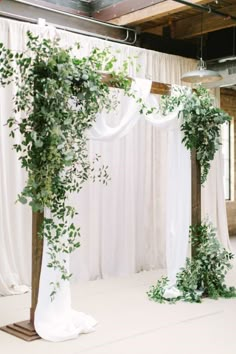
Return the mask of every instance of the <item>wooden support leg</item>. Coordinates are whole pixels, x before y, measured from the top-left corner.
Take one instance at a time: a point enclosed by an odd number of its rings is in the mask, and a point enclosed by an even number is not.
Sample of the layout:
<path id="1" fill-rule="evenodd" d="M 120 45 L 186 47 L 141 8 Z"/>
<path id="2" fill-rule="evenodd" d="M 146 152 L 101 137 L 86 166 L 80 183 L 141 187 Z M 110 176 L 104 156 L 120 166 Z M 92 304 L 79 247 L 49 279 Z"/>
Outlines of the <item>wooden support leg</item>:
<path id="1" fill-rule="evenodd" d="M 39 285 L 41 268 L 42 261 L 43 245 L 43 239 L 39 238 L 38 235 L 42 222 L 43 222 L 44 214 L 42 213 L 36 212 L 38 213 L 33 213 L 32 234 L 32 283 L 31 281 L 32 287 L 31 303 L 30 316 L 30 320 L 33 325 L 34 321 L 34 315 L 37 304 L 38 298 Z"/>
<path id="2" fill-rule="evenodd" d="M 0 329 L 19 338 L 23 339 L 27 341 L 32 341 L 40 338 L 36 332 L 34 328 L 34 315 L 37 303 L 38 297 L 39 283 L 41 266 L 42 260 L 43 244 L 43 240 L 38 237 L 38 233 L 44 217 L 43 213 L 36 212 L 38 213 L 33 213 L 32 230 L 32 293 L 31 298 L 30 319 L 25 321 L 20 322 L 7 325 L 1 328 Z"/>
<path id="3" fill-rule="evenodd" d="M 192 185 L 192 215 L 191 217 L 192 221 L 192 225 L 197 225 L 201 224 L 201 170 L 199 162 L 197 159 L 196 151 L 194 148 L 191 153 L 191 165 Z M 194 253 L 195 251 L 192 247 L 192 255 L 194 258 Z"/>

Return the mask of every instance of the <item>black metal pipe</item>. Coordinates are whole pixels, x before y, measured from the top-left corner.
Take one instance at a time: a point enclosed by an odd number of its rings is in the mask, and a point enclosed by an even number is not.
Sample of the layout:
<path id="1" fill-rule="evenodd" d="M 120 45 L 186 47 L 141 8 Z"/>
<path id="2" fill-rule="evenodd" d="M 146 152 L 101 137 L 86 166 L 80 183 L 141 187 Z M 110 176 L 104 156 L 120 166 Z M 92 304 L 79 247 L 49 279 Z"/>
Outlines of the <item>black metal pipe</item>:
<path id="1" fill-rule="evenodd" d="M 216 10 L 209 5 L 206 5 L 194 4 L 184 0 L 174 0 L 174 1 L 193 8 L 217 15 L 223 17 L 227 20 L 231 20 L 236 21 L 236 17 L 234 16 L 229 15 L 231 14 L 226 14 L 220 11 Z"/>
<path id="2" fill-rule="evenodd" d="M 7 0 L 0 2 L 0 17 L 13 18 L 17 20 L 29 22 L 33 23 L 37 23 L 39 17 L 45 19 L 46 23 L 52 24 L 57 28 L 68 31 L 94 37 L 115 42 L 132 45 L 136 43 L 137 39 L 137 32 L 135 29 L 108 23 L 83 16 L 77 15 L 60 10 L 41 5 L 25 0 Z M 62 22 L 59 26 L 60 20 Z"/>

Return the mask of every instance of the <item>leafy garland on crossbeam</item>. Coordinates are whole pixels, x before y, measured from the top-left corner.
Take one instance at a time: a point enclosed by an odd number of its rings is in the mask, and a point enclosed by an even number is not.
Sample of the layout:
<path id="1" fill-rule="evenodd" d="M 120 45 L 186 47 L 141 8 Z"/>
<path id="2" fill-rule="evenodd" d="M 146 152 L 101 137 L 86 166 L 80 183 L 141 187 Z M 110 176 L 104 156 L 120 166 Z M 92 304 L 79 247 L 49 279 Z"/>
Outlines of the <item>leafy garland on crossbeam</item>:
<path id="1" fill-rule="evenodd" d="M 197 160 L 199 161 L 201 168 L 201 184 L 205 183 L 209 171 L 211 162 L 214 158 L 216 152 L 221 144 L 220 139 L 222 124 L 231 120 L 230 116 L 220 108 L 215 107 L 214 102 L 214 98 L 207 89 L 199 85 L 193 90 L 188 89 L 187 87 L 179 87 L 177 86 L 173 87 L 171 96 L 162 96 L 161 101 L 161 108 L 164 114 L 174 111 L 178 107 L 180 107 L 183 114 L 183 122 L 180 129 L 184 132 L 183 142 L 188 150 L 196 149 L 197 155 Z"/>
<path id="2" fill-rule="evenodd" d="M 167 277 L 163 277 L 157 281 L 156 285 L 151 287 L 147 293 L 147 294 L 150 299 L 160 303 L 174 303 L 180 300 L 191 302 L 200 302 L 203 298 L 208 297 L 214 299 L 218 299 L 219 297 L 228 298 L 236 297 L 236 287 L 228 287 L 225 283 L 225 278 L 227 273 L 232 267 L 231 260 L 233 259 L 234 255 L 223 247 L 221 245 L 216 236 L 215 230 L 210 222 L 205 222 L 199 225 L 190 226 L 189 233 L 190 242 L 193 246 L 195 250 L 195 254 L 193 259 L 187 258 L 185 267 L 181 269 L 176 278 L 177 278 L 176 287 L 180 291 L 181 295 L 175 298 L 169 298 L 165 297 L 165 292 L 168 287 L 169 281 Z"/>
<path id="3" fill-rule="evenodd" d="M 50 259 L 48 266 L 60 271 L 62 279 L 69 280 L 71 276 L 65 266 L 65 261 L 58 257 L 59 253 L 70 253 L 80 246 L 80 228 L 74 224 L 73 219 L 76 214 L 76 210 L 68 204 L 67 197 L 72 192 L 79 192 L 86 181 L 97 176 L 100 181 L 106 184 L 108 179 L 107 166 L 101 166 L 96 168 L 95 164 L 100 158 L 96 156 L 93 163 L 89 162 L 86 133 L 95 120 L 96 114 L 103 109 L 112 110 L 117 104 L 116 98 L 109 94 L 109 85 L 103 82 L 101 72 L 110 71 L 113 86 L 121 88 L 129 95 L 136 99 L 134 93 L 130 91 L 131 82 L 127 75 L 127 62 L 124 62 L 120 70 L 114 72 L 114 65 L 116 58 L 107 50 L 94 49 L 89 56 L 78 59 L 71 54 L 71 48 L 67 49 L 60 48 L 59 40 L 40 39 L 28 32 L 27 51 L 19 53 L 13 52 L 0 43 L 0 85 L 4 87 L 13 82 L 16 88 L 16 92 L 14 96 L 14 117 L 9 118 L 7 122 L 11 137 L 15 138 L 15 131 L 19 130 L 22 138 L 21 142 L 14 144 L 14 148 L 20 155 L 21 166 L 28 172 L 28 179 L 22 192 L 18 197 L 18 201 L 24 204 L 28 203 L 34 212 L 43 212 L 45 207 L 49 208 L 51 213 L 50 217 L 45 217 L 40 232 L 40 236 L 46 238 L 48 243 Z M 60 284 L 52 283 L 51 299 L 53 299 Z M 141 111 L 145 110 L 145 106 L 140 99 L 137 99 Z"/>

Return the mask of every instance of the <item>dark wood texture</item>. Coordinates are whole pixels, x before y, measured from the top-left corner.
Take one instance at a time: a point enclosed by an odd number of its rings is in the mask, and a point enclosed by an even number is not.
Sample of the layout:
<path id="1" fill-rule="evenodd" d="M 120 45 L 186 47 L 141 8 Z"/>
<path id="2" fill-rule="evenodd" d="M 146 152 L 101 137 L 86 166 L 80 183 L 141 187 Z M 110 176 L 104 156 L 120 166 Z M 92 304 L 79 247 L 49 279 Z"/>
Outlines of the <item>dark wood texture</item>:
<path id="1" fill-rule="evenodd" d="M 26 341 L 31 341 L 41 338 L 36 332 L 34 326 L 34 316 L 38 298 L 39 285 L 41 266 L 42 260 L 43 244 L 43 240 L 37 236 L 44 218 L 44 213 L 37 212 L 32 214 L 32 278 L 31 282 L 32 290 L 31 297 L 30 320 L 23 321 L 16 323 L 10 324 L 0 328 L 3 331 L 13 335 Z"/>
<path id="2" fill-rule="evenodd" d="M 31 306 L 30 313 L 30 320 L 33 324 L 34 322 L 34 314 L 37 304 L 39 285 L 41 266 L 42 261 L 43 243 L 43 239 L 37 236 L 40 229 L 42 222 L 43 222 L 44 214 L 39 212 L 35 212 L 37 213 L 33 213 L 32 222 L 32 284 Z"/>
<path id="3" fill-rule="evenodd" d="M 0 328 L 0 330 L 1 330 L 7 333 L 15 336 L 26 341 L 33 341 L 41 338 L 40 337 L 38 334 L 37 334 L 31 321 L 27 320 L 29 321 L 24 321 L 16 323 L 11 324 Z"/>
<path id="4" fill-rule="evenodd" d="M 161 95 L 170 95 L 171 91 L 171 85 L 169 84 L 162 83 L 156 82 L 152 82 L 151 91 L 151 93 Z"/>
<path id="5" fill-rule="evenodd" d="M 161 95 L 170 95 L 172 86 L 169 84 L 162 83 L 158 82 L 152 82 L 151 91 L 151 93 Z M 117 86 L 118 85 L 114 85 L 112 81 L 113 79 L 111 75 L 109 74 L 102 74 L 102 81 L 111 87 Z M 131 77 L 130 80 L 132 80 Z"/>
<path id="6" fill-rule="evenodd" d="M 152 0 L 154 1 L 138 0 L 135 1 L 131 0 L 117 0 L 109 1 L 99 0 L 94 3 L 93 8 L 92 17 L 98 19 L 102 21 L 108 21 L 113 19 L 139 10 L 164 1 L 166 0 Z"/>
<path id="7" fill-rule="evenodd" d="M 194 148 L 191 152 L 191 172 L 192 184 L 191 189 L 192 203 L 192 207 L 191 224 L 194 225 L 200 225 L 201 223 L 201 170 L 199 162 L 197 158 L 196 150 Z M 191 250 L 192 256 L 193 258 L 197 249 L 192 246 Z"/>
<path id="8" fill-rule="evenodd" d="M 191 153 L 191 165 L 192 185 L 192 224 L 200 224 L 201 222 L 201 171 L 199 161 L 197 160 L 196 151 L 194 148 Z"/>
<path id="9" fill-rule="evenodd" d="M 186 17 L 186 11 L 193 13 L 199 13 L 199 10 L 193 9 L 188 6 L 181 4 L 171 0 L 166 0 L 156 3 L 152 4 L 150 3 L 146 6 L 135 11 L 129 12 L 120 16 L 113 17 L 109 22 L 120 25 L 130 25 L 135 26 L 140 25 L 142 30 L 143 26 L 147 29 L 147 27 L 152 28 L 161 25 L 165 26 L 169 24 L 170 20 L 172 23 L 172 19 L 175 19 L 183 16 Z M 192 3 L 197 4 L 205 4 L 210 2 L 212 0 L 192 0 Z M 102 12 L 105 13 L 105 8 Z"/>

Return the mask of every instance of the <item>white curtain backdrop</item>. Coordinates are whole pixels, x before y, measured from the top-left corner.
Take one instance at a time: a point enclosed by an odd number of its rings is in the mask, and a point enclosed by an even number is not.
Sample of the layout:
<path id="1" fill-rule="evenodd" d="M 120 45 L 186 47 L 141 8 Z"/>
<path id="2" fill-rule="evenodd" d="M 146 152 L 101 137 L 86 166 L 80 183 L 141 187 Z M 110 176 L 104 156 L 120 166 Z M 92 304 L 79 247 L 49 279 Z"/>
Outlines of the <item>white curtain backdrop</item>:
<path id="1" fill-rule="evenodd" d="M 170 205 L 177 206 L 178 202 L 190 204 L 188 191 L 190 183 L 187 175 L 183 178 L 174 172 L 189 169 L 189 160 L 171 160 L 173 149 L 180 157 L 184 148 L 180 142 L 179 127 L 179 120 L 173 118 L 171 129 L 160 129 L 142 120 L 124 137 L 113 142 L 89 142 L 89 151 L 92 157 L 95 152 L 101 153 L 104 164 L 108 165 L 112 179 L 107 188 L 96 183 L 86 186 L 79 196 L 72 196 L 72 200 L 79 210 L 78 222 L 82 228 L 81 248 L 72 256 L 71 269 L 75 278 L 92 279 L 109 276 L 130 274 L 144 269 L 167 268 L 172 269 L 172 276 L 177 271 L 176 260 L 180 258 L 184 249 L 178 249 L 178 244 L 174 244 L 173 235 L 177 235 L 173 226 L 184 227 L 189 223 L 188 217 L 181 220 L 181 208 L 175 208 L 175 214 L 170 215 L 172 209 Z M 14 204 L 17 194 L 24 186 L 25 174 L 20 167 L 16 154 L 11 149 L 12 142 L 8 136 L 7 128 L 2 126 L 11 114 L 12 106 L 11 98 L 14 88 L 1 89 L 0 104 L 0 193 L 0 245 L 1 249 L 0 266 L 0 294 L 5 295 L 25 291 L 19 285 L 30 285 L 31 249 L 31 214 L 27 207 Z M 61 39 L 62 45 L 70 46 L 79 41 L 82 48 L 77 55 L 86 55 L 94 46 L 103 48 L 109 45 L 118 59 L 117 65 L 129 56 L 138 57 L 129 69 L 130 76 L 137 76 L 136 67 L 141 63 L 138 77 L 179 85 L 181 75 L 195 67 L 195 61 L 175 56 L 107 42 L 61 31 L 57 31 Z M 21 50 L 25 48 L 27 29 L 43 36 L 53 36 L 56 32 L 52 29 L 14 21 L 0 19 L 0 41 L 13 50 Z M 219 237 L 228 244 L 227 222 L 224 213 L 219 213 L 219 205 L 225 210 L 223 195 L 216 190 L 215 205 L 210 202 L 211 196 L 209 188 L 205 186 L 204 204 L 209 206 L 204 209 L 209 215 L 210 220 L 212 215 L 219 228 Z M 90 330 L 96 321 L 86 316 L 83 328 L 80 323 L 66 329 L 61 329 L 68 334 L 60 337 L 52 335 L 49 339 L 54 340 L 70 338 L 79 333 Z M 119 124 L 123 113 L 121 107 L 121 112 L 106 118 L 111 125 Z M 218 184 L 222 183 L 220 174 L 214 170 L 213 178 Z M 168 175 L 171 180 L 171 188 L 166 189 Z M 68 300 L 70 291 L 66 287 L 64 295 Z M 179 186 L 180 182 L 186 187 L 184 193 Z M 68 322 L 75 314 L 69 312 Z M 66 303 L 66 312 L 70 307 L 69 300 Z M 99 139 L 99 125 L 95 136 Z M 134 122 L 126 125 L 127 131 Z M 43 306 L 45 299 L 41 297 Z M 43 314 L 39 321 L 44 320 Z M 167 219 L 172 221 L 167 225 Z M 171 280 L 174 283 L 174 275 Z M 111 135 L 109 140 L 115 136 Z"/>

